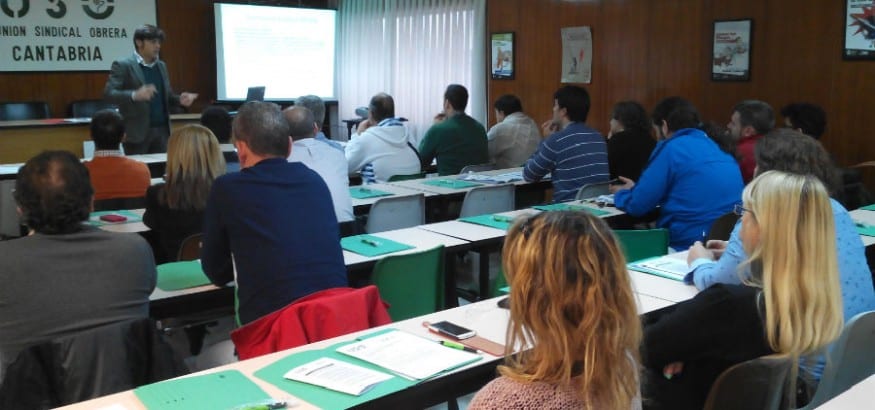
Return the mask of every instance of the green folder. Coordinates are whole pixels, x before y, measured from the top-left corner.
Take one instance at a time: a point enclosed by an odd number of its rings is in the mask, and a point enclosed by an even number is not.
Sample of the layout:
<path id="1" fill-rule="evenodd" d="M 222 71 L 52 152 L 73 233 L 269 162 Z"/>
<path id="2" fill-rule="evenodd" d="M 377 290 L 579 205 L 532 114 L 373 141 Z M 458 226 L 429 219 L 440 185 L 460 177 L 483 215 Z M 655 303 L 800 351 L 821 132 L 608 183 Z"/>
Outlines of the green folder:
<path id="1" fill-rule="evenodd" d="M 871 236 L 875 236 L 875 226 L 866 224 L 861 222 L 855 221 L 855 226 L 857 231 L 860 235 Z"/>
<path id="2" fill-rule="evenodd" d="M 472 182 L 449 178 L 435 178 L 431 179 L 426 179 L 421 181 L 420 183 L 427 185 L 452 189 L 462 189 L 472 187 L 480 186 L 484 184 L 481 184 Z"/>
<path id="3" fill-rule="evenodd" d="M 413 246 L 397 242 L 387 239 L 370 235 L 358 235 L 341 238 L 341 245 L 343 249 L 368 257 L 372 257 L 415 248 Z"/>
<path id="4" fill-rule="evenodd" d="M 862 207 L 859 208 L 860 210 L 875 211 L 875 204 L 871 204 L 873 205 L 869 205 Z"/>
<path id="5" fill-rule="evenodd" d="M 93 212 L 90 214 L 88 223 L 94 226 L 100 226 L 114 224 L 122 224 L 142 221 L 142 216 L 129 210 L 117 210 L 113 211 L 105 211 Z M 124 216 L 128 220 L 120 222 L 111 222 L 100 220 L 101 216 L 110 214 Z"/>
<path id="6" fill-rule="evenodd" d="M 182 261 L 162 264 L 157 266 L 157 287 L 165 291 L 171 291 L 195 287 L 205 285 L 210 283 L 210 281 L 203 272 L 199 261 Z"/>
<path id="7" fill-rule="evenodd" d="M 459 221 L 482 225 L 503 230 L 508 230 L 514 219 L 514 218 L 507 216 L 488 214 L 484 215 L 480 215 L 471 217 L 460 218 Z"/>
<path id="8" fill-rule="evenodd" d="M 533 206 L 535 207 L 532 208 L 544 211 L 586 211 L 598 217 L 610 214 L 610 212 L 586 206 L 580 205 L 573 205 L 565 203 L 558 203 L 554 204 Z"/>
<path id="9" fill-rule="evenodd" d="M 139 387 L 133 391 L 147 409 L 176 410 L 201 410 L 230 409 L 235 407 L 270 399 L 270 396 L 251 380 L 237 370 L 228 370 L 219 372 L 164 381 Z"/>
<path id="10" fill-rule="evenodd" d="M 350 187 L 349 190 L 351 197 L 357 199 L 363 199 L 375 197 L 390 196 L 394 195 L 394 194 L 387 192 L 369 188 L 365 187 L 357 186 L 359 187 Z"/>

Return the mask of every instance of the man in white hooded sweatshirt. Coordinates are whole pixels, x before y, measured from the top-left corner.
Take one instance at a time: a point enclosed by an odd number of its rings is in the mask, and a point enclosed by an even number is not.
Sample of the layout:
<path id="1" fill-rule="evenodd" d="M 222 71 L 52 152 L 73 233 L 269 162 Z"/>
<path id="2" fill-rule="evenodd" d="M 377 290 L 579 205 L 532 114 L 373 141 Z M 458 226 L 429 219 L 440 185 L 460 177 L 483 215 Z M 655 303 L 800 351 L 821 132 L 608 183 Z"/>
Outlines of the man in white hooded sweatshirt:
<path id="1" fill-rule="evenodd" d="M 372 97 L 369 106 L 369 118 L 359 124 L 357 131 L 351 138 L 345 149 L 350 174 L 360 171 L 364 184 L 386 182 L 392 175 L 405 175 L 420 173 L 420 162 L 418 154 L 412 145 L 408 141 L 407 129 L 401 119 L 394 117 L 394 99 L 389 95 L 382 92 Z"/>

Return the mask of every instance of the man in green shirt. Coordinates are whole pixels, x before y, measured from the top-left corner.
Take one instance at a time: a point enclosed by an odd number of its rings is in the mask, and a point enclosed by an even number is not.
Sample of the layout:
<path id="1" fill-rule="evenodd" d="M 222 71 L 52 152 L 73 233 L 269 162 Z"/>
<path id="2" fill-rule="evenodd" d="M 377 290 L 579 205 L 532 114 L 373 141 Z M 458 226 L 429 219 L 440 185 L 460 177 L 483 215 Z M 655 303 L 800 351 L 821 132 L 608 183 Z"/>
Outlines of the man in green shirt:
<path id="1" fill-rule="evenodd" d="M 432 126 L 426 133 L 419 147 L 419 152 L 423 167 L 430 166 L 433 159 L 437 157 L 437 167 L 439 175 L 451 175 L 460 173 L 462 168 L 468 165 L 488 163 L 488 144 L 484 126 L 464 113 L 468 100 L 468 93 L 464 85 L 452 84 L 447 87 L 444 97 L 444 111 L 446 119 Z"/>

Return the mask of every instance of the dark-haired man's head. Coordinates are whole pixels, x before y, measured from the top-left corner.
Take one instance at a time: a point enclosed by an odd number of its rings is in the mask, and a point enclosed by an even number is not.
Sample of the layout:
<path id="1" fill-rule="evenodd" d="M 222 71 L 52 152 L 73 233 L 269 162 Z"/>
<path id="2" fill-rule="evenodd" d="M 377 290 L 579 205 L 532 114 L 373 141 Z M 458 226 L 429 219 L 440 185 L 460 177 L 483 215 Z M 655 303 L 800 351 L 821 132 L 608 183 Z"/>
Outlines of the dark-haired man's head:
<path id="1" fill-rule="evenodd" d="M 494 108 L 497 121 L 501 123 L 505 117 L 514 113 L 523 111 L 520 99 L 516 95 L 506 94 L 499 97 L 494 103 Z"/>
<path id="2" fill-rule="evenodd" d="M 560 125 L 560 128 L 564 128 L 568 123 L 575 122 L 584 123 L 587 119 L 590 108 L 590 97 L 588 93 L 584 88 L 577 86 L 565 86 L 560 88 L 554 93 L 553 122 Z"/>
<path id="3" fill-rule="evenodd" d="M 670 138 L 677 130 L 687 128 L 696 128 L 700 125 L 700 121 L 698 111 L 692 103 L 678 96 L 672 96 L 661 100 L 655 107 L 651 116 L 655 128 L 660 139 Z"/>
<path id="4" fill-rule="evenodd" d="M 616 104 L 613 108 L 611 119 L 619 123 L 623 129 L 635 129 L 640 130 L 646 133 L 650 131 L 651 123 L 643 106 L 637 102 L 633 101 L 624 101 Z"/>
<path id="5" fill-rule="evenodd" d="M 119 144 L 123 141 L 125 135 L 125 128 L 122 116 L 114 110 L 109 109 L 105 109 L 96 112 L 92 117 L 90 127 L 91 139 L 94 141 L 96 150 L 119 150 Z"/>
<path id="6" fill-rule="evenodd" d="M 826 187 L 833 196 L 841 191 L 839 175 L 829 155 L 818 141 L 794 130 L 783 128 L 772 131 L 757 142 L 754 151 L 757 166 L 756 173 L 761 174 L 765 172 L 775 170 L 805 175 L 810 174 L 818 178 Z"/>
<path id="7" fill-rule="evenodd" d="M 200 124 L 211 130 L 216 137 L 219 143 L 228 143 L 230 140 L 232 118 L 230 114 L 224 107 L 218 106 L 209 106 L 201 113 Z"/>
<path id="8" fill-rule="evenodd" d="M 756 100 L 745 100 L 735 105 L 730 120 L 727 126 L 731 135 L 737 140 L 756 135 L 764 135 L 772 130 L 775 122 L 773 109 L 770 105 L 762 101 Z"/>
<path id="9" fill-rule="evenodd" d="M 464 86 L 457 84 L 450 84 L 446 89 L 444 96 L 444 108 L 445 112 L 452 111 L 458 113 L 463 113 L 467 106 L 469 95 L 467 90 Z"/>
<path id="10" fill-rule="evenodd" d="M 312 112 L 305 107 L 299 106 L 287 107 L 283 112 L 284 116 L 288 124 L 290 135 L 294 141 L 315 137 L 316 130 L 314 117 Z"/>
<path id="11" fill-rule="evenodd" d="M 786 127 L 787 126 L 814 138 L 819 139 L 825 131 L 826 123 L 826 113 L 820 106 L 808 103 L 791 103 L 781 109 L 781 114 L 784 118 Z"/>
<path id="12" fill-rule="evenodd" d="M 290 136 L 288 124 L 281 111 L 279 106 L 273 103 L 256 101 L 250 101 L 241 106 L 232 124 L 233 139 L 237 146 L 242 168 L 252 166 L 263 158 L 286 157 L 290 154 Z M 249 154 L 254 154 L 251 159 Z"/>
<path id="13" fill-rule="evenodd" d="M 375 124 L 386 119 L 395 117 L 394 101 L 393 97 L 385 93 L 378 93 L 372 97 L 369 103 L 369 115 Z"/>
<path id="14" fill-rule="evenodd" d="M 75 232 L 81 229 L 82 222 L 88 219 L 91 208 L 94 191 L 91 184 L 88 170 L 75 155 L 66 151 L 44 151 L 29 160 L 19 169 L 15 186 L 14 198 L 20 210 L 22 219 L 25 225 L 37 233 L 50 234 L 62 234 Z"/>
<path id="15" fill-rule="evenodd" d="M 135 30 L 133 37 L 136 52 L 149 64 L 156 60 L 159 56 L 161 45 L 164 41 L 165 35 L 161 29 L 153 25 L 146 24 Z"/>
<path id="16" fill-rule="evenodd" d="M 294 106 L 301 106 L 309 109 L 312 113 L 317 124 L 318 131 L 321 131 L 325 118 L 325 110 L 326 112 L 324 101 L 319 97 L 315 95 L 304 95 L 295 100 Z"/>

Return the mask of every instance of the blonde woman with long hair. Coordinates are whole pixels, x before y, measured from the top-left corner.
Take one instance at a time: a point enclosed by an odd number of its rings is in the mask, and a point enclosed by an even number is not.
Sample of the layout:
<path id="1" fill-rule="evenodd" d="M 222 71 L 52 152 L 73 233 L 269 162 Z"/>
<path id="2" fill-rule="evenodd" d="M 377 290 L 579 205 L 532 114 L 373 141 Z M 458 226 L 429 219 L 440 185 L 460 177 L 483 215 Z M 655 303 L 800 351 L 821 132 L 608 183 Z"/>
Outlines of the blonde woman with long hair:
<path id="1" fill-rule="evenodd" d="M 701 408 L 713 382 L 720 373 L 732 365 L 762 356 L 776 353 L 789 356 L 795 364 L 800 358 L 817 355 L 840 334 L 843 324 L 843 314 L 835 247 L 823 245 L 836 242 L 832 209 L 827 191 L 815 176 L 771 171 L 758 176 L 743 192 L 743 205 L 735 208 L 742 218 L 741 239 L 751 273 L 743 285 L 717 284 L 706 289 L 689 301 L 646 315 L 642 356 L 649 375 L 645 393 L 645 407 L 678 409 Z"/>
<path id="2" fill-rule="evenodd" d="M 501 376 L 487 385 L 474 397 L 469 409 L 640 409 L 637 355 L 641 334 L 636 304 L 622 254 L 609 227 L 598 218 L 583 212 L 545 212 L 514 223 L 505 240 L 503 265 L 511 290 L 510 324 L 507 343 L 508 363 L 498 368 Z M 518 344 L 523 350 L 516 356 L 510 355 Z"/>
<path id="3" fill-rule="evenodd" d="M 209 129 L 200 125 L 192 124 L 176 129 L 169 139 L 165 177 L 165 182 L 148 188 L 146 196 L 146 210 L 143 221 L 154 232 L 160 245 L 156 251 L 165 254 L 159 260 L 175 261 L 182 240 L 191 235 L 202 232 L 203 213 L 213 181 L 225 172 L 225 161 L 216 137 Z"/>

